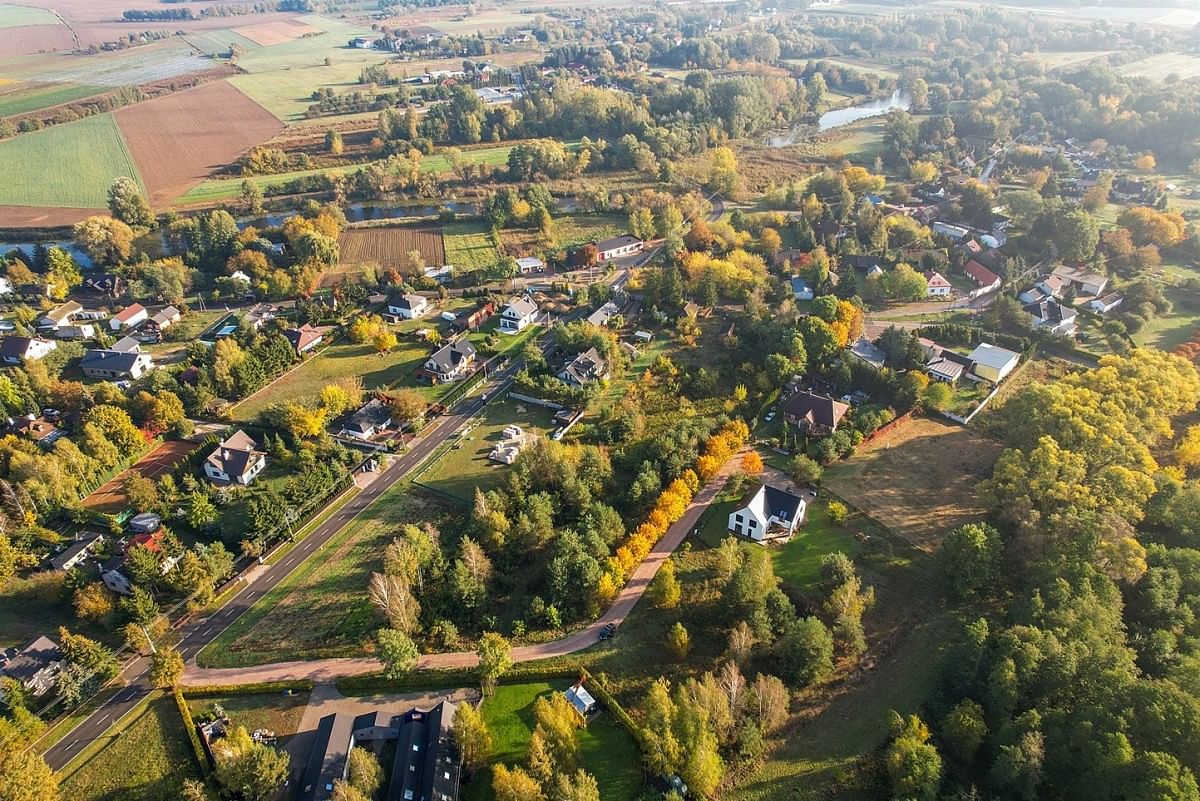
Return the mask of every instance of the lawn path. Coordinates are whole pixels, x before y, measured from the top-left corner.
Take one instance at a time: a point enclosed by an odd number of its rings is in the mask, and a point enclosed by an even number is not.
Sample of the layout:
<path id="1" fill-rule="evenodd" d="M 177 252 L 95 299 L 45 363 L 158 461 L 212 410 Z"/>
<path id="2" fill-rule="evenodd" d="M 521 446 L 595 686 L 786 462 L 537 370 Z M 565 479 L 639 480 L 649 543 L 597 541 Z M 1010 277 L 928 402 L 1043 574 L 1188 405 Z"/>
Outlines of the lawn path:
<path id="1" fill-rule="evenodd" d="M 728 461 L 717 476 L 699 491 L 681 518 L 674 523 L 635 569 L 612 605 L 601 617 L 579 632 L 558 640 L 512 648 L 511 657 L 514 662 L 526 662 L 568 655 L 583 650 L 597 642 L 600 630 L 609 623 L 621 624 L 637 604 L 661 565 L 695 528 L 704 512 L 720 492 L 729 476 L 740 465 L 740 452 Z M 200 668 L 192 661 L 186 667 L 182 682 L 189 686 L 255 683 L 285 680 L 310 680 L 321 684 L 342 677 L 377 672 L 381 667 L 377 659 L 363 657 L 292 661 L 241 668 Z M 474 667 L 479 659 L 474 651 L 420 655 L 415 670 L 436 670 Z"/>

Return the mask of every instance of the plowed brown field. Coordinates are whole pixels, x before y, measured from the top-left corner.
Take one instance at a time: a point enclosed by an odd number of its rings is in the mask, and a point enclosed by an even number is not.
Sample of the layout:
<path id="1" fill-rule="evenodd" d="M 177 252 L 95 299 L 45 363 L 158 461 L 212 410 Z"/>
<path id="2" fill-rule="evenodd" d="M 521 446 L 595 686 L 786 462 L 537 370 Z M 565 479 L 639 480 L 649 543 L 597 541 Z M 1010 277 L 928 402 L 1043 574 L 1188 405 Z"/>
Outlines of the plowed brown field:
<path id="1" fill-rule="evenodd" d="M 442 234 L 437 228 L 395 227 L 388 228 L 353 229 L 345 231 L 340 238 L 341 262 L 348 265 L 374 263 L 387 267 L 399 267 L 408 265 L 408 251 L 419 250 L 426 266 L 440 266 L 446 263 Z"/>
<path id="2" fill-rule="evenodd" d="M 0 52 L 6 56 L 16 56 L 63 50 L 72 50 L 75 46 L 73 36 L 68 28 L 60 24 L 47 24 L 0 28 Z"/>
<path id="3" fill-rule="evenodd" d="M 120 109 L 114 115 L 149 193 L 152 204 L 160 206 L 184 193 L 219 169 L 228 165 L 253 147 L 277 134 L 284 126 L 280 121 L 225 80 Z"/>
<path id="4" fill-rule="evenodd" d="M 231 28 L 234 32 L 264 47 L 280 44 L 300 38 L 306 34 L 323 32 L 321 30 L 297 20 L 282 20 L 284 21 L 265 22 Z"/>

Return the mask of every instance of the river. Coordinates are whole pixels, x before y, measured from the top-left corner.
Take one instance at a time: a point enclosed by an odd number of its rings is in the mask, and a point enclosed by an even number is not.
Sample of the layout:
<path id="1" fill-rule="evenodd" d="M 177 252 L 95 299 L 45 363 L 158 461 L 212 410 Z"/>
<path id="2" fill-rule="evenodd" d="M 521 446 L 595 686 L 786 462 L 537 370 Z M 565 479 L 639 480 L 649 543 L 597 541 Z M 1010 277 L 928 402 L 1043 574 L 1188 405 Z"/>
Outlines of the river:
<path id="1" fill-rule="evenodd" d="M 872 100 L 853 106 L 828 111 L 821 115 L 817 123 L 816 134 L 848 125 L 861 120 L 884 115 L 895 109 L 909 110 L 912 104 L 911 97 L 896 90 L 889 97 Z M 785 147 L 799 143 L 814 133 L 811 124 L 796 127 L 786 132 L 767 137 L 766 143 L 771 147 Z"/>

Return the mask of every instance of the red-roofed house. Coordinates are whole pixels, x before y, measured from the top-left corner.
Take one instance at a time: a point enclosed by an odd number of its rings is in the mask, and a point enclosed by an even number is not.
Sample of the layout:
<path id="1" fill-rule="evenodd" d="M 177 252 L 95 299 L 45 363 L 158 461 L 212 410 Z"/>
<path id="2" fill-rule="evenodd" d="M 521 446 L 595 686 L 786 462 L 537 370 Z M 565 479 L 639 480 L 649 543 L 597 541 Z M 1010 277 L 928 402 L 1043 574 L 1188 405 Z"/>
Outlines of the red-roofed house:
<path id="1" fill-rule="evenodd" d="M 110 328 L 115 331 L 127 328 L 133 328 L 148 319 L 148 311 L 139 303 L 134 303 L 114 315 L 110 320 Z"/>
<path id="2" fill-rule="evenodd" d="M 995 273 L 975 260 L 971 260 L 963 267 L 964 273 L 976 284 L 977 289 L 970 293 L 972 298 L 994 291 L 1002 285 L 1002 279 Z"/>
<path id="3" fill-rule="evenodd" d="M 952 286 L 948 280 L 937 271 L 930 270 L 924 273 L 927 283 L 927 296 L 932 297 L 948 297 L 952 291 Z"/>

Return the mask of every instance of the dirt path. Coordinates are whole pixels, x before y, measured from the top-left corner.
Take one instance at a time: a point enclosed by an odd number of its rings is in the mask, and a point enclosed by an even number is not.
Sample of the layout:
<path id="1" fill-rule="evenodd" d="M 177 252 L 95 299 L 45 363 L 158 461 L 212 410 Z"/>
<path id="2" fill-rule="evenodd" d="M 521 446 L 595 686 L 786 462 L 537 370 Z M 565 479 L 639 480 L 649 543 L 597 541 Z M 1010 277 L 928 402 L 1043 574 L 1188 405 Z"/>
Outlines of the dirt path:
<path id="1" fill-rule="evenodd" d="M 514 662 L 526 662 L 568 655 L 583 650 L 597 642 L 600 630 L 608 623 L 621 624 L 637 604 L 661 565 L 695 527 L 730 475 L 737 467 L 741 458 L 740 452 L 728 462 L 717 476 L 699 491 L 681 518 L 673 524 L 634 571 L 610 608 L 597 620 L 575 634 L 549 642 L 515 647 L 510 654 Z M 243 668 L 200 668 L 192 662 L 187 665 L 182 682 L 189 686 L 256 683 L 283 680 L 310 680 L 318 684 L 331 682 L 340 677 L 377 672 L 381 665 L 373 657 L 290 661 Z M 415 670 L 431 670 L 475 667 L 478 660 L 474 651 L 420 655 Z"/>

